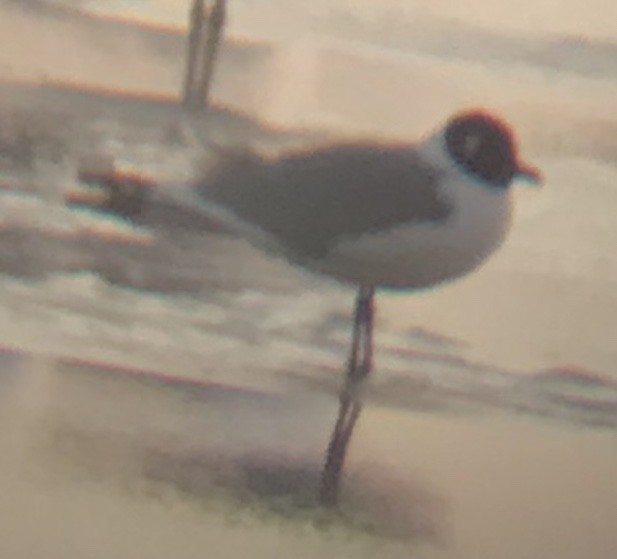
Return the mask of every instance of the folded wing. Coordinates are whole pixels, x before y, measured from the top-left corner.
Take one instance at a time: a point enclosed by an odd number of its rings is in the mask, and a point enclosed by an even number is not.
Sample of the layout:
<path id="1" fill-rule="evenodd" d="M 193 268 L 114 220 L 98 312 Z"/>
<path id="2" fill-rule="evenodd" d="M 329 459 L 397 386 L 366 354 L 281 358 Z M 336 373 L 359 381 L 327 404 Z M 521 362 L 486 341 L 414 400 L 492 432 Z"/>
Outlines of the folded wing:
<path id="1" fill-rule="evenodd" d="M 438 190 L 438 171 L 423 160 L 413 148 L 372 144 L 350 144 L 291 153 L 272 159 L 263 158 L 249 152 L 227 154 L 194 188 L 201 201 L 222 207 L 241 220 L 272 235 L 284 246 L 298 255 L 308 258 L 321 258 L 337 241 L 371 232 L 384 231 L 403 224 L 441 221 L 448 217 L 451 209 Z"/>

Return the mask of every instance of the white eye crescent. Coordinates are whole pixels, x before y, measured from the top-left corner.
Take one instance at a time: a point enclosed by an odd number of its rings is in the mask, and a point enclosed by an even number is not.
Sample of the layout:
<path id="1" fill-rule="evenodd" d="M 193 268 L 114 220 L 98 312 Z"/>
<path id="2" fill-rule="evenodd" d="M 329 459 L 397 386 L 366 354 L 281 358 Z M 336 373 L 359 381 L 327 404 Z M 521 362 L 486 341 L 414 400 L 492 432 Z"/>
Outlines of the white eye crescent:
<path id="1" fill-rule="evenodd" d="M 470 134 L 465 138 L 464 145 L 464 152 L 467 159 L 472 159 L 477 153 L 479 149 L 482 142 L 481 137 L 477 134 Z"/>

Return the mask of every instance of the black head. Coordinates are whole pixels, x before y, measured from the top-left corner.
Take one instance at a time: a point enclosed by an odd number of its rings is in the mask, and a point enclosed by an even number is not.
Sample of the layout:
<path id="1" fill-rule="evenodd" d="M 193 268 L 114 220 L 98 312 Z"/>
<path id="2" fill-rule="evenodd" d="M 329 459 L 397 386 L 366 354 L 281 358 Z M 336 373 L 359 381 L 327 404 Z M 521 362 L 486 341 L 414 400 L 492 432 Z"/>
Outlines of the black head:
<path id="1" fill-rule="evenodd" d="M 507 188 L 515 177 L 525 178 L 535 183 L 541 182 L 542 178 L 538 170 L 530 166 L 522 164 L 518 161 L 517 146 L 511 130 L 509 126 L 495 117 L 483 111 L 470 111 L 458 115 L 452 118 L 447 125 L 445 132 L 446 145 L 451 158 L 465 170 L 489 185 L 498 188 Z"/>

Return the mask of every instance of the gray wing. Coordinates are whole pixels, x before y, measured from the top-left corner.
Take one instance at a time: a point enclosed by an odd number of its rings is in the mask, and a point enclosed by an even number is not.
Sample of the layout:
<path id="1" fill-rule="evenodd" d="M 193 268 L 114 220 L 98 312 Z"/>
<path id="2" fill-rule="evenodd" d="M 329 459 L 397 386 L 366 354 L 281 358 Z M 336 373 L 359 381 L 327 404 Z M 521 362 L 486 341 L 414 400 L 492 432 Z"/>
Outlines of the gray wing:
<path id="1" fill-rule="evenodd" d="M 200 197 L 226 208 L 243 220 L 273 235 L 284 245 L 299 255 L 316 258 L 325 255 L 331 246 L 338 241 L 368 232 L 384 231 L 405 223 L 442 221 L 450 214 L 450 206 L 440 195 L 437 186 L 438 172 L 409 147 L 354 144 L 294 153 L 269 160 L 251 154 L 237 155 L 228 159 L 207 178 L 194 188 Z"/>

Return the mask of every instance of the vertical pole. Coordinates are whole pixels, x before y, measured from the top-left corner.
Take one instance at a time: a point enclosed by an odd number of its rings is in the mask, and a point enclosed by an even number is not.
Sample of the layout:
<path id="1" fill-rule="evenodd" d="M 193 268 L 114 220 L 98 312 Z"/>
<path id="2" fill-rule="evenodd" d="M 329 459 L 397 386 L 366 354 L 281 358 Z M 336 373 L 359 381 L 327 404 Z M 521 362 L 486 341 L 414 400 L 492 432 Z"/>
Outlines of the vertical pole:
<path id="1" fill-rule="evenodd" d="M 196 104 L 208 106 L 208 99 L 216 62 L 219 50 L 226 18 L 226 0 L 216 0 L 208 15 L 206 24 L 204 29 L 205 39 L 203 50 L 203 57 L 200 79 L 196 87 Z"/>
<path id="2" fill-rule="evenodd" d="M 205 0 L 193 0 L 189 18 L 189 32 L 187 44 L 187 59 L 182 98 L 184 107 L 190 110 L 198 110 L 207 104 L 208 97 L 226 18 L 226 0 L 215 0 L 211 8 L 206 8 Z"/>
<path id="3" fill-rule="evenodd" d="M 196 73 L 198 66 L 199 54 L 204 17 L 205 13 L 204 0 L 194 0 L 189 15 L 189 31 L 187 43 L 186 62 L 185 76 L 183 85 L 182 98 L 182 103 L 185 108 L 190 108 L 194 107 L 195 101 L 195 83 Z"/>

